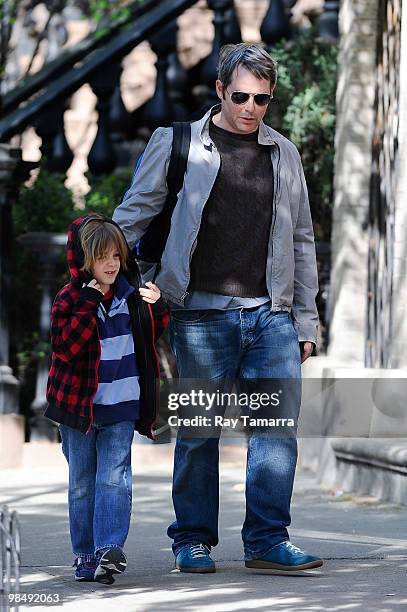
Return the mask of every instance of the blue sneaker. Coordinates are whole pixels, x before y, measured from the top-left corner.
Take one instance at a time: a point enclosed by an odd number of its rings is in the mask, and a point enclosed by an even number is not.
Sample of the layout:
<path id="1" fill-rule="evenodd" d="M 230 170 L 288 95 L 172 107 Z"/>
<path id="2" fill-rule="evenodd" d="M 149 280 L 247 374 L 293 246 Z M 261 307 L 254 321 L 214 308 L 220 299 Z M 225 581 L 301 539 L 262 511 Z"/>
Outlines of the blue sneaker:
<path id="1" fill-rule="evenodd" d="M 322 566 L 323 560 L 319 557 L 308 554 L 292 544 L 288 541 L 285 541 L 271 549 L 264 557 L 245 561 L 245 566 L 249 568 L 275 570 L 292 572 L 293 571 L 310 569 Z"/>
<path id="2" fill-rule="evenodd" d="M 115 580 L 114 575 L 119 574 L 124 572 L 127 566 L 127 560 L 125 555 L 120 547 L 113 547 L 103 551 L 103 553 L 100 557 L 94 575 L 94 580 L 100 583 L 109 585 L 113 584 Z"/>
<path id="3" fill-rule="evenodd" d="M 78 581 L 90 582 L 94 582 L 94 574 L 97 567 L 97 563 L 95 559 L 95 561 L 84 561 L 82 558 L 78 557 L 75 561 L 73 565 L 76 569 L 75 570 L 75 580 Z"/>
<path id="4" fill-rule="evenodd" d="M 201 543 L 197 543 L 195 544 L 191 544 L 184 547 L 177 553 L 175 560 L 175 566 L 180 572 L 199 573 L 214 573 L 216 570 L 215 563 L 210 556 L 210 551 L 208 547 Z"/>

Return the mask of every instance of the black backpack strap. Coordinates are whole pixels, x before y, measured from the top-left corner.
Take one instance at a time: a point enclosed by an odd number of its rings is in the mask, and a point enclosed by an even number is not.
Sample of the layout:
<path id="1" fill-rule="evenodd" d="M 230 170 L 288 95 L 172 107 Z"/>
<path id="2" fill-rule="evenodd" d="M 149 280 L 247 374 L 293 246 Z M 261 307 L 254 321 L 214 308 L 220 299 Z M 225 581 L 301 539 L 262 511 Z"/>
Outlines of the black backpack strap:
<path id="1" fill-rule="evenodd" d="M 171 155 L 167 175 L 167 185 L 169 190 L 169 194 L 176 199 L 172 206 L 172 210 L 175 207 L 177 194 L 180 190 L 182 186 L 187 165 L 191 136 L 191 127 L 189 122 L 173 122 L 173 137 Z"/>

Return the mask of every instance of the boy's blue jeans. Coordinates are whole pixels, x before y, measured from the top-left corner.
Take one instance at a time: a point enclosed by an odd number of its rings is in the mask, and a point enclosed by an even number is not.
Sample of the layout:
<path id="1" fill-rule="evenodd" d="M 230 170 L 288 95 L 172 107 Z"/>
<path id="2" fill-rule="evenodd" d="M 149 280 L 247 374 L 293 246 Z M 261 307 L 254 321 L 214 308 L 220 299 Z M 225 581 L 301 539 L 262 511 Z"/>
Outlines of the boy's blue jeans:
<path id="1" fill-rule="evenodd" d="M 290 313 L 284 312 L 271 312 L 269 303 L 253 309 L 175 311 L 172 316 L 170 329 L 172 346 L 176 356 L 180 378 L 220 379 L 299 379 L 290 402 L 290 416 L 299 416 L 301 375 L 299 342 Z M 253 430 L 248 442 L 246 484 L 246 515 L 242 532 L 246 560 L 264 556 L 274 546 L 288 539 L 287 527 L 290 523 L 290 506 L 297 456 L 296 435 L 280 437 L 269 435 L 267 431 Z M 219 459 L 218 438 L 199 438 L 183 437 L 178 433 L 174 457 L 173 500 L 176 519 L 168 528 L 168 536 L 174 540 L 173 549 L 174 555 L 189 542 L 201 542 L 210 548 L 218 543 L 219 478 L 218 465 Z"/>
<path id="2" fill-rule="evenodd" d="M 131 449 L 134 432 L 134 421 L 125 421 L 108 425 L 94 425 L 86 435 L 72 428 L 63 425 L 59 427 L 62 440 L 62 449 L 69 465 L 69 482 L 68 499 L 71 541 L 74 555 L 88 561 L 93 560 L 99 551 L 115 546 L 123 547 L 128 534 L 130 523 L 132 500 Z"/>

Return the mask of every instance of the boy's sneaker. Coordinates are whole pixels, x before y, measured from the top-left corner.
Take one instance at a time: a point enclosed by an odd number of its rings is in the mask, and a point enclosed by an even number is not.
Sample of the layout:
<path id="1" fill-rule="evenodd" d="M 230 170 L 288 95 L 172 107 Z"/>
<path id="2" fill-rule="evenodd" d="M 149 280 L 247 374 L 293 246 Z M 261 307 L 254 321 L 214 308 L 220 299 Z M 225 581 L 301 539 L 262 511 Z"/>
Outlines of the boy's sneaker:
<path id="1" fill-rule="evenodd" d="M 184 547 L 177 553 L 175 560 L 175 566 L 180 572 L 199 573 L 212 573 L 216 571 L 215 563 L 210 556 L 210 550 L 203 543 L 194 543 L 196 544 L 191 544 Z"/>
<path id="2" fill-rule="evenodd" d="M 271 549 L 264 557 L 245 561 L 245 566 L 249 568 L 287 572 L 317 568 L 323 565 L 323 560 L 316 556 L 311 555 L 303 551 L 289 542 L 285 541 Z"/>
<path id="3" fill-rule="evenodd" d="M 127 559 L 120 547 L 114 547 L 104 551 L 99 560 L 94 575 L 94 580 L 100 583 L 109 585 L 114 583 L 115 580 L 114 575 L 119 574 L 124 572 L 127 566 Z"/>
<path id="4" fill-rule="evenodd" d="M 94 582 L 94 577 L 95 571 L 97 567 L 97 561 L 84 561 L 82 558 L 78 557 L 75 561 L 73 565 L 76 569 L 75 570 L 75 581 Z"/>

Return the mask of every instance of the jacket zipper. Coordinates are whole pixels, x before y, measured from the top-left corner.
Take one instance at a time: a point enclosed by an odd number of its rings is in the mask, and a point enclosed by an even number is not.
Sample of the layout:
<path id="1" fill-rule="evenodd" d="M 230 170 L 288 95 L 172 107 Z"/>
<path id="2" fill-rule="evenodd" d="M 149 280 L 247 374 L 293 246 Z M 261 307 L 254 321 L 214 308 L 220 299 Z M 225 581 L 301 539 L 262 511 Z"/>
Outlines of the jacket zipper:
<path id="1" fill-rule="evenodd" d="M 189 293 L 187 289 L 190 281 L 190 266 L 193 254 L 196 248 L 197 242 L 197 238 L 201 225 L 203 210 L 210 194 L 209 193 L 202 207 L 201 213 L 199 221 L 199 224 L 196 235 L 191 247 L 189 255 L 188 278 L 185 291 L 182 295 L 180 299 L 182 300 L 183 306 L 185 300 Z M 217 151 L 216 145 L 211 141 L 209 146 L 210 148 L 210 152 Z M 218 170 L 219 173 L 219 167 Z M 216 177 L 215 180 L 216 182 Z"/>
<path id="2" fill-rule="evenodd" d="M 93 401 L 97 391 L 98 385 L 98 370 L 100 362 L 101 349 L 100 344 L 100 337 L 99 330 L 97 324 L 97 320 L 96 323 L 96 329 L 98 340 L 98 356 L 96 361 L 95 374 L 95 390 L 91 398 L 90 399 L 90 423 L 86 432 L 86 434 L 90 431 L 93 424 Z"/>
<path id="3" fill-rule="evenodd" d="M 155 376 L 160 381 L 160 364 L 158 355 L 155 348 L 155 338 L 154 319 L 151 306 L 152 305 L 148 304 L 148 308 L 150 317 L 150 321 L 152 328 L 152 349 L 156 367 Z M 153 391 L 155 400 L 154 404 L 154 419 L 150 426 L 150 432 L 153 440 L 156 438 L 156 434 L 154 434 L 153 429 L 154 426 L 157 421 L 158 411 L 159 405 L 157 408 L 157 390 L 154 384 Z"/>
<path id="4" fill-rule="evenodd" d="M 197 245 L 197 237 L 196 237 L 193 242 L 190 250 L 189 257 L 189 264 L 188 281 L 186 287 L 188 287 L 190 280 L 190 274 L 191 276 L 190 270 L 190 266 L 192 259 L 192 257 Z M 187 289 L 181 297 L 182 301 L 184 302 L 189 292 L 188 293 Z M 197 234 L 199 231 L 200 226 L 199 226 Z"/>
<path id="5" fill-rule="evenodd" d="M 281 155 L 280 152 L 280 148 L 276 142 L 277 151 L 278 149 L 277 171 L 276 184 L 276 188 L 273 199 L 273 217 L 271 235 L 271 278 L 270 282 L 272 286 L 273 276 L 274 250 L 274 244 L 273 237 L 276 220 L 277 206 L 277 196 L 279 191 L 280 183 L 280 175 L 279 171 L 280 165 L 280 159 Z M 272 289 L 271 293 L 272 301 L 272 309 L 274 309 L 274 293 Z"/>
<path id="6" fill-rule="evenodd" d="M 146 389 L 147 390 L 149 378 L 151 373 L 149 366 L 149 361 L 147 357 L 147 352 L 146 343 L 144 340 L 144 336 L 143 319 L 141 310 L 135 302 L 134 306 L 134 310 L 137 317 L 138 325 L 142 339 L 141 344 L 143 348 L 142 351 L 145 369 Z M 136 278 L 136 291 L 141 287 L 142 281 L 141 275 L 137 265 L 135 266 Z M 152 318 L 152 312 L 147 303 L 149 324 L 152 325 L 152 336 L 154 340 L 154 322 Z M 155 351 L 155 347 L 153 345 L 153 355 L 156 365 L 156 370 L 159 370 L 159 363 L 157 355 Z M 157 416 L 157 400 L 154 393 L 154 420 Z M 155 370 L 153 373 L 154 383 L 156 378 L 157 373 Z M 152 427 L 154 423 L 152 423 L 150 429 L 151 436 L 154 438 L 152 431 Z M 137 342 L 137 338 L 135 338 L 133 333 L 134 342 Z M 146 403 L 149 403 L 146 398 Z"/>
<path id="7" fill-rule="evenodd" d="M 152 415 L 154 419 L 150 426 L 150 432 L 154 440 L 154 435 L 152 431 L 153 425 L 155 424 L 157 415 L 157 400 L 156 396 L 155 383 L 157 376 L 157 370 L 159 369 L 158 360 L 155 350 L 154 343 L 152 349 L 153 355 L 156 365 L 156 370 L 152 372 L 149 366 L 149 361 L 147 357 L 147 346 L 144 337 L 144 332 L 142 319 L 141 312 L 137 308 L 137 315 L 141 332 L 143 339 L 142 343 L 143 349 L 144 364 L 145 364 L 146 395 L 147 395 L 148 391 L 148 384 L 150 379 L 150 375 L 153 374 L 152 378 L 154 381 L 154 415 Z M 151 317 L 152 315 L 151 310 L 148 304 L 146 304 L 148 310 L 148 314 L 149 324 L 153 326 L 152 337 L 154 342 L 154 323 Z M 144 401 L 148 403 L 147 396 Z"/>
<path id="8" fill-rule="evenodd" d="M 152 327 L 152 331 L 153 345 L 152 343 L 153 350 L 153 354 L 155 359 L 156 367 L 156 373 L 159 378 L 160 374 L 160 365 L 159 358 L 157 352 L 155 348 L 155 337 L 154 318 L 151 306 L 150 304 L 147 304 L 149 312 L 150 318 L 150 322 Z"/>

